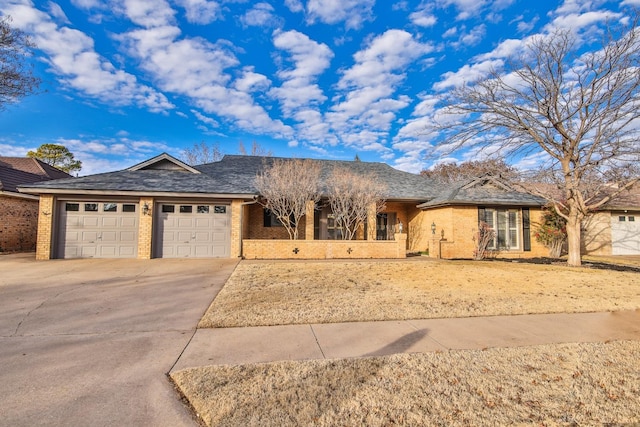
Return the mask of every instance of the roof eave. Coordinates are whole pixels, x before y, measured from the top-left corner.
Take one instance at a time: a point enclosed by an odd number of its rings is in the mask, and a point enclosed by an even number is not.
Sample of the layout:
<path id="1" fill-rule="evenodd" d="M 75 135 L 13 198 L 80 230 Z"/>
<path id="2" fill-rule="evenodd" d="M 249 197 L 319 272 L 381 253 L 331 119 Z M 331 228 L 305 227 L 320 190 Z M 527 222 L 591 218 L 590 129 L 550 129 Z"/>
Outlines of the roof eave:
<path id="1" fill-rule="evenodd" d="M 78 189 L 59 189 L 28 187 L 21 187 L 17 189 L 22 193 L 35 194 L 40 195 L 44 194 L 65 195 L 78 195 L 125 196 L 165 197 L 184 198 L 205 198 L 209 199 L 213 198 L 218 199 L 253 199 L 258 195 L 254 193 L 210 193 L 188 192 L 173 192 L 151 191 L 119 190 L 100 190 Z"/>

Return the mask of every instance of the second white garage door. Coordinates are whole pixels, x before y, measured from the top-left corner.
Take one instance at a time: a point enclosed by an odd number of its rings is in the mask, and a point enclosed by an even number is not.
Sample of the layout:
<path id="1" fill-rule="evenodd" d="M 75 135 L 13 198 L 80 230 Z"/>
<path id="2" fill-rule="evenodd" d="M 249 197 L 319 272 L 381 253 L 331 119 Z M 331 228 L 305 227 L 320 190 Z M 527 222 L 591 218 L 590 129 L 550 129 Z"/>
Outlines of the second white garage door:
<path id="1" fill-rule="evenodd" d="M 156 209 L 155 257 L 168 258 L 174 258 L 193 257 L 197 258 L 218 257 L 230 257 L 230 206 L 202 203 L 160 203 Z"/>
<path id="2" fill-rule="evenodd" d="M 630 213 L 613 213 L 611 219 L 612 255 L 640 255 L 640 216 L 637 211 Z"/>

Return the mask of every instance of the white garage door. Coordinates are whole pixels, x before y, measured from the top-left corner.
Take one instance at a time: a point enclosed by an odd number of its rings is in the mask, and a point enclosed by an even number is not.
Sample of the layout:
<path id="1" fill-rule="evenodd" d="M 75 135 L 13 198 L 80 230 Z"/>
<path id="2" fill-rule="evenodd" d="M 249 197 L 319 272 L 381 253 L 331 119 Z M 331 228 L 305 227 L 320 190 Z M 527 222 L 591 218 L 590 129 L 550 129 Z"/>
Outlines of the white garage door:
<path id="1" fill-rule="evenodd" d="M 157 207 L 155 257 L 172 258 L 195 257 L 201 258 L 212 257 L 230 257 L 230 206 L 202 203 L 161 203 Z"/>
<path id="2" fill-rule="evenodd" d="M 612 252 L 613 255 L 640 255 L 640 213 L 620 213 L 618 214 L 612 214 L 611 220 Z"/>
<path id="3" fill-rule="evenodd" d="M 138 226 L 138 203 L 106 202 L 63 201 L 60 207 L 59 231 L 58 236 L 57 257 L 62 258 L 135 258 L 137 254 Z"/>

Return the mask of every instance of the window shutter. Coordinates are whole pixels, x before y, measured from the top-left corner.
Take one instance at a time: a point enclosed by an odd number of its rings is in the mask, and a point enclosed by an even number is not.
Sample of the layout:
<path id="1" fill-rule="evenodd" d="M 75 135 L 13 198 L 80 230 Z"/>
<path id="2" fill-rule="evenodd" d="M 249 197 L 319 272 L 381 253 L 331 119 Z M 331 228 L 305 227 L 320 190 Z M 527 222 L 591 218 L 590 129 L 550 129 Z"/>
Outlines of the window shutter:
<path id="1" fill-rule="evenodd" d="M 531 251 L 531 245 L 530 222 L 530 212 L 529 208 L 523 208 L 522 211 L 523 238 L 523 247 L 524 251 Z"/>
<path id="2" fill-rule="evenodd" d="M 482 222 L 486 222 L 485 209 L 484 207 L 479 207 L 478 210 L 478 227 Z"/>

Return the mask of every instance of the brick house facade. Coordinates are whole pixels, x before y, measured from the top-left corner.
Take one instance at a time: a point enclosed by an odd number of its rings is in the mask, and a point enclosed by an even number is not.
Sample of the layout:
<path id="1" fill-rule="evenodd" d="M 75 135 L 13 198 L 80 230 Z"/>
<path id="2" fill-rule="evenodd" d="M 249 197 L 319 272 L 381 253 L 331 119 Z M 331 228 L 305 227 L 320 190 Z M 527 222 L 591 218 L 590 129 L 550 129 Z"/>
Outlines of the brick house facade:
<path id="1" fill-rule="evenodd" d="M 544 200 L 516 191 L 492 177 L 446 186 L 440 185 L 422 176 L 400 171 L 382 163 L 352 162 L 317 160 L 322 165 L 324 177 L 336 164 L 358 173 L 374 174 L 387 191 L 384 209 L 379 213 L 372 205 L 365 226 L 358 231 L 356 241 L 331 240 L 328 206 L 309 204 L 299 226 L 299 239 L 292 241 L 283 227 L 274 222 L 259 202 L 259 195 L 254 185 L 256 173 L 276 159 L 251 156 L 225 156 L 222 161 L 190 167 L 166 153 L 122 171 L 23 186 L 22 191 L 41 196 L 37 259 L 76 257 L 136 257 L 142 259 L 165 257 L 230 257 L 308 259 L 329 258 L 403 258 L 408 251 L 429 251 L 430 256 L 449 258 L 472 258 L 480 211 L 489 220 L 494 217 L 499 236 L 495 243 L 494 256 L 532 257 L 546 254 L 546 248 L 531 239 L 530 230 L 539 217 Z"/>
<path id="2" fill-rule="evenodd" d="M 11 157 L 0 157 L 0 252 L 17 252 L 32 251 L 36 249 L 36 243 L 38 226 L 39 204 L 37 196 L 20 193 L 16 186 L 48 180 L 71 177 L 71 176 L 36 159 Z"/>

